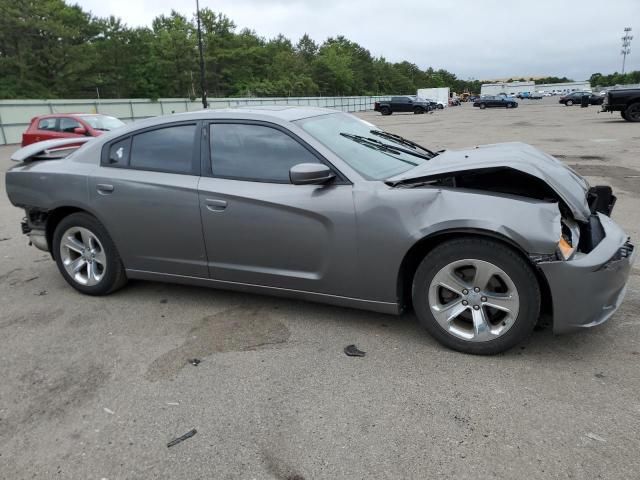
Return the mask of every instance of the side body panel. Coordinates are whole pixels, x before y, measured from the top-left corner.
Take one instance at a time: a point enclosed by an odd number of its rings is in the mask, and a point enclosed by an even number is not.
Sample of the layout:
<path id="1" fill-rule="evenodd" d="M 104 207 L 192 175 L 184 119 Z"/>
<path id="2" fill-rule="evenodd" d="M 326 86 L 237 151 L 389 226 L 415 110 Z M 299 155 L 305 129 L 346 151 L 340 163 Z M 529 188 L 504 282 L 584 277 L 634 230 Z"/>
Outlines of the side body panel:
<path id="1" fill-rule="evenodd" d="M 403 258 L 415 243 L 426 237 L 443 232 L 484 232 L 508 239 L 529 254 L 552 254 L 555 250 L 560 233 L 560 214 L 557 204 L 538 201 L 521 197 L 433 187 L 403 189 L 375 186 L 373 181 L 368 187 L 366 182 L 354 187 L 358 232 L 358 247 L 359 297 L 389 302 L 397 302 L 397 279 Z"/>
<path id="2" fill-rule="evenodd" d="M 319 186 L 253 182 L 206 177 L 200 179 L 200 208 L 209 263 L 209 274 L 212 279 L 218 280 L 324 293 L 350 297 L 355 295 L 356 273 L 354 259 L 356 255 L 355 217 L 351 185 L 335 185 Z"/>
<path id="3" fill-rule="evenodd" d="M 198 176 L 119 168 L 97 167 L 94 173 L 89 179 L 89 203 L 109 232 L 118 248 L 126 269 L 132 269 L 207 278 L 206 255 L 203 241 L 197 194 Z M 112 187 L 112 192 L 104 191 L 104 184 Z"/>

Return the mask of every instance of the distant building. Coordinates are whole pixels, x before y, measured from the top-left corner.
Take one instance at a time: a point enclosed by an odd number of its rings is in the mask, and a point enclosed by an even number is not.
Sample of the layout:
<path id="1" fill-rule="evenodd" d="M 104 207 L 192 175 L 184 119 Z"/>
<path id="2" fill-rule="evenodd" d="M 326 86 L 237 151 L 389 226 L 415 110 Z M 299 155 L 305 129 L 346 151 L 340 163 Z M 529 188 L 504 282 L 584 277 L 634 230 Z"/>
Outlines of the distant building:
<path id="1" fill-rule="evenodd" d="M 564 93 L 568 93 L 574 91 L 591 91 L 591 86 L 589 81 L 580 81 L 576 82 L 557 83 L 549 84 L 535 84 L 535 92 L 543 92 L 560 91 Z"/>
<path id="2" fill-rule="evenodd" d="M 497 95 L 501 93 L 516 95 L 521 92 L 530 92 L 535 91 L 535 82 L 531 81 L 514 81 L 512 82 L 502 82 L 482 84 L 481 89 L 481 95 Z"/>
<path id="3" fill-rule="evenodd" d="M 512 82 L 501 82 L 482 84 L 481 91 L 481 95 L 497 95 L 501 93 L 517 95 L 518 93 L 525 92 L 533 93 L 534 92 L 544 92 L 559 91 L 563 93 L 567 93 L 575 91 L 592 90 L 589 81 L 569 82 L 564 83 L 542 84 L 537 84 L 533 81 L 514 81 Z"/>

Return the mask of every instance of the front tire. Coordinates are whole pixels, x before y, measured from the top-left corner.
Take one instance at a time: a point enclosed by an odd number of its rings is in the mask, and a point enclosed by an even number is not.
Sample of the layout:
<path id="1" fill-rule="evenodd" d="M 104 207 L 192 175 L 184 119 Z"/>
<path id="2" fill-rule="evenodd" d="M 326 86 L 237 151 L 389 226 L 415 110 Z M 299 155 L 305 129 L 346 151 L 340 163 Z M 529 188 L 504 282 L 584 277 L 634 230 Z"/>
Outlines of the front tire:
<path id="1" fill-rule="evenodd" d="M 454 240 L 441 244 L 428 253 L 419 266 L 414 277 L 412 292 L 413 305 L 419 321 L 435 339 L 449 348 L 466 353 L 488 355 L 506 351 L 526 339 L 531 333 L 538 319 L 540 307 L 540 289 L 534 272 L 523 258 L 502 243 L 489 239 L 467 237 Z"/>
<path id="2" fill-rule="evenodd" d="M 65 280 L 74 288 L 82 293 L 90 295 L 105 295 L 113 292 L 125 285 L 127 280 L 123 265 L 114 243 L 103 225 L 94 217 L 86 213 L 74 213 L 61 220 L 54 232 L 52 246 L 57 265 Z"/>
<path id="3" fill-rule="evenodd" d="M 479 106 L 480 109 L 484 109 L 486 108 L 486 104 L 483 103 L 482 102 Z"/>
<path id="4" fill-rule="evenodd" d="M 413 109 L 413 113 L 416 114 L 422 114 L 424 113 L 424 109 L 420 107 L 416 107 Z"/>
<path id="5" fill-rule="evenodd" d="M 572 100 L 568 100 L 565 102 L 565 106 L 572 106 L 574 102 Z"/>
<path id="6" fill-rule="evenodd" d="M 380 110 L 381 115 L 385 116 L 387 115 L 391 115 L 391 113 L 392 113 L 390 108 L 385 106 L 386 107 L 381 107 Z"/>

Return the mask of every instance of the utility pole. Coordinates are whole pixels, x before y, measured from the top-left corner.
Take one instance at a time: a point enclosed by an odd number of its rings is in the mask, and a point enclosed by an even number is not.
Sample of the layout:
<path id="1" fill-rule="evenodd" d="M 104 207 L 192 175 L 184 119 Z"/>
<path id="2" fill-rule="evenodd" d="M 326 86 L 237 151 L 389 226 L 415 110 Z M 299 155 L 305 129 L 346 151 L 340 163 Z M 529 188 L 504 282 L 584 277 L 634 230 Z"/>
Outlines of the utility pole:
<path id="1" fill-rule="evenodd" d="M 630 33 L 633 29 L 630 27 L 624 27 L 625 36 L 621 37 L 622 42 L 622 46 L 621 53 L 623 56 L 622 70 L 622 74 L 624 74 L 625 68 L 626 56 L 631 53 L 630 44 L 631 46 L 631 41 L 633 37 Z"/>
<path id="2" fill-rule="evenodd" d="M 205 81 L 205 67 L 203 53 L 203 45 L 202 40 L 201 25 L 199 5 L 199 0 L 196 0 L 197 16 L 197 25 L 198 43 L 199 53 L 200 75 L 200 79 L 202 95 L 202 100 L 203 108 L 208 108 L 207 95 Z"/>

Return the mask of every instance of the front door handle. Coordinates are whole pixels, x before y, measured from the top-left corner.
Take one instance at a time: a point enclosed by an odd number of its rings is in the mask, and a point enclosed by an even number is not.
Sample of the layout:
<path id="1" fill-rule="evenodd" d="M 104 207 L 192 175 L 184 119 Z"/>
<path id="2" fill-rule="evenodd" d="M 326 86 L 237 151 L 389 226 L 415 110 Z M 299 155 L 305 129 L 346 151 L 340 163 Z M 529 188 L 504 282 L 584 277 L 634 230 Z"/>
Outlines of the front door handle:
<path id="1" fill-rule="evenodd" d="M 109 184 L 97 184 L 96 188 L 98 192 L 99 193 L 104 195 L 112 193 L 114 190 L 114 186 Z"/>
<path id="2" fill-rule="evenodd" d="M 227 206 L 227 202 L 224 200 L 215 199 L 207 198 L 205 201 L 206 208 L 211 211 L 214 212 L 219 212 L 225 210 Z"/>

